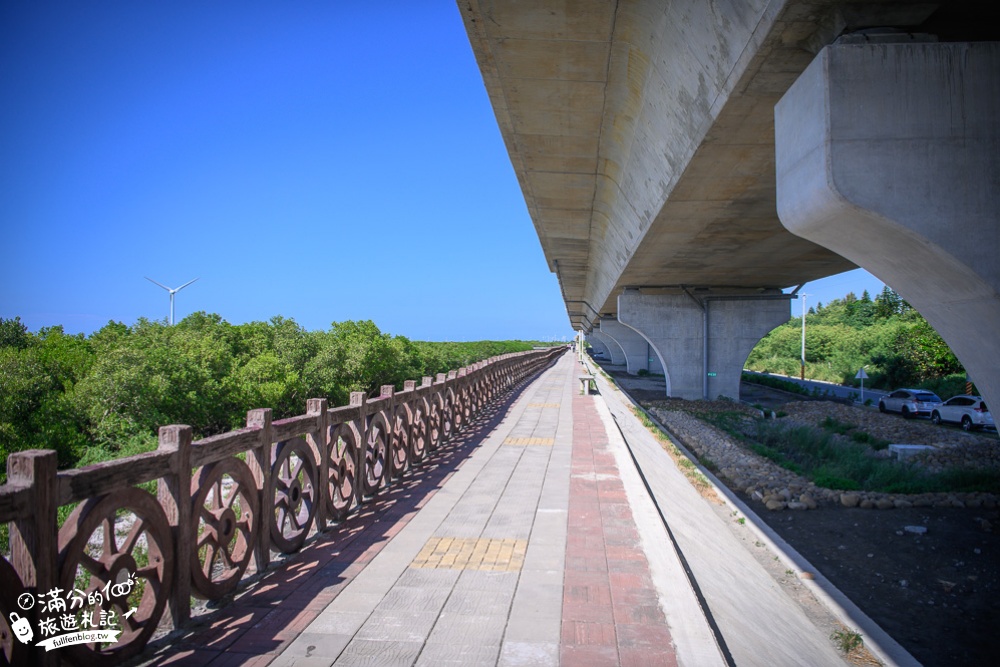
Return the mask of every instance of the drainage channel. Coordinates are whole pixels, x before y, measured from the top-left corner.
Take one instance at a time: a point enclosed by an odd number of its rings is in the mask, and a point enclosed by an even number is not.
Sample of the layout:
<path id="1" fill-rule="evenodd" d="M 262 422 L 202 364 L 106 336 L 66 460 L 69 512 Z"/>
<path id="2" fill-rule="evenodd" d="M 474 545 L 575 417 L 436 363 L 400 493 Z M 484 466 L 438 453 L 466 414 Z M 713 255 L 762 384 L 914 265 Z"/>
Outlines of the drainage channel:
<path id="1" fill-rule="evenodd" d="M 614 410 L 609 410 L 616 427 L 625 445 L 634 466 L 669 538 L 679 559 L 688 581 L 696 597 L 720 651 L 728 667 L 736 667 L 736 663 L 710 607 L 681 547 L 670 526 L 642 468 L 637 459 L 630 443 L 622 429 Z"/>

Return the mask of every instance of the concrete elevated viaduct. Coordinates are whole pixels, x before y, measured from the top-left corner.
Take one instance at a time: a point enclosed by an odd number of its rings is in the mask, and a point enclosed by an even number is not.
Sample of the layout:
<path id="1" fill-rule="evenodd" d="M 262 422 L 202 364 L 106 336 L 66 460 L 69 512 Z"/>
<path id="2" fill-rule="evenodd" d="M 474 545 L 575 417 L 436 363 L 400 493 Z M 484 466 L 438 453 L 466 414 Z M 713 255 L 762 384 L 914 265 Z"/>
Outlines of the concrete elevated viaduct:
<path id="1" fill-rule="evenodd" d="M 794 0 L 458 0 L 465 24 L 528 208 L 551 270 L 557 274 L 572 325 L 615 342 L 623 359 L 644 340 L 664 370 L 670 395 L 692 398 L 738 395 L 739 370 L 756 341 L 790 316 L 788 288 L 862 265 L 896 290 L 943 335 L 991 402 L 1000 401 L 1000 219 L 1000 26 L 990 19 L 990 3 L 973 0 L 943 2 Z"/>

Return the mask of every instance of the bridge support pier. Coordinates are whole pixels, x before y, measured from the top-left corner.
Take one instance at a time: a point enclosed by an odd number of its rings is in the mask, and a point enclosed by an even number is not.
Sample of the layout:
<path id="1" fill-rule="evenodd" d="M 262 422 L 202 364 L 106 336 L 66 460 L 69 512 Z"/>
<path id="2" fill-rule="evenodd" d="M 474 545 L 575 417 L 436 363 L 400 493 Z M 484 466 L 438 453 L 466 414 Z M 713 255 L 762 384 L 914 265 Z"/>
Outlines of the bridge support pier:
<path id="1" fill-rule="evenodd" d="M 610 354 L 608 351 L 607 347 L 603 341 L 592 335 L 592 333 L 585 334 L 585 340 L 590 344 L 594 351 L 595 355 L 598 355 L 610 359 Z"/>
<path id="2" fill-rule="evenodd" d="M 912 304 L 947 342 L 991 405 L 1000 401 L 1000 265 L 1000 93 L 1000 42 L 966 43 L 838 44 L 824 48 L 775 107 L 777 210 L 782 224 L 791 232 L 834 251 L 876 275 Z"/>
<path id="3" fill-rule="evenodd" d="M 763 336 L 790 318 L 789 297 L 776 290 L 719 291 L 715 290 L 686 291 L 651 294 L 629 291 L 618 297 L 618 321 L 638 332 L 652 345 L 665 371 L 667 395 L 687 399 L 716 398 L 721 395 L 738 400 L 741 375 L 744 364 L 752 349 Z"/>
<path id="4" fill-rule="evenodd" d="M 612 364 L 616 366 L 626 366 L 626 360 L 625 354 L 620 345 L 613 338 L 602 332 L 596 329 L 589 334 L 594 339 L 600 341 L 605 347 Z"/>
<path id="5" fill-rule="evenodd" d="M 650 373 L 663 374 L 663 369 L 650 343 L 637 332 L 614 319 L 602 318 L 599 324 L 601 333 L 613 338 L 622 349 L 626 360 L 627 372 L 633 375 L 637 375 L 641 369 Z"/>

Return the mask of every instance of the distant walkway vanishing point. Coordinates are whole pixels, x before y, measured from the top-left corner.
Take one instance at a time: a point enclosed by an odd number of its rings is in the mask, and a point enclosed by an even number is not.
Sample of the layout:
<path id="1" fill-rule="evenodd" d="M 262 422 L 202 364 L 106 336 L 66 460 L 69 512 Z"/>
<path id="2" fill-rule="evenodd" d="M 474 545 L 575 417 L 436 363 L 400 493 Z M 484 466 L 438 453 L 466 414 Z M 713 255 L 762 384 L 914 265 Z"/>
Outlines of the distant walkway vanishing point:
<path id="1" fill-rule="evenodd" d="M 567 354 L 455 436 L 435 465 L 415 471 L 364 510 L 316 539 L 190 631 L 146 652 L 143 665 L 307 665 L 425 665 L 582 666 L 845 665 L 829 639 L 770 577 L 725 523 L 726 510 L 715 508 L 689 485 L 674 463 L 602 380 L 602 395 L 582 395 L 578 377 L 584 370 L 573 354 Z M 913 664 L 908 656 L 876 633 L 874 643 L 881 659 L 894 664 Z"/>

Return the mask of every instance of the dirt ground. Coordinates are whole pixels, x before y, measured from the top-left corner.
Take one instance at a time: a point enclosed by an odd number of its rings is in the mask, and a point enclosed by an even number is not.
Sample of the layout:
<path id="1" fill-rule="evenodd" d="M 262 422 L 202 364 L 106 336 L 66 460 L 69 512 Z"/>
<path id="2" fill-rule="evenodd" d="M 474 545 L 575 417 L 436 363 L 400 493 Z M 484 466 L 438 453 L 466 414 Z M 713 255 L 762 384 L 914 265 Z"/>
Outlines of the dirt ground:
<path id="1" fill-rule="evenodd" d="M 1000 510 L 972 508 L 914 508 L 883 510 L 823 506 L 817 510 L 772 512 L 743 496 L 758 515 L 918 660 L 928 666 L 991 665 L 1000 663 Z M 756 386 L 744 385 L 748 394 L 741 399 L 777 410 L 793 396 Z M 641 390 L 632 394 L 636 400 L 663 398 Z"/>
<path id="2" fill-rule="evenodd" d="M 758 512 L 759 516 L 924 665 L 996 665 L 1000 654 L 1000 537 L 993 527 L 1000 526 L 998 512 L 957 508 L 917 508 L 886 510 L 823 508 L 804 512 Z M 922 536 L 905 531 L 911 525 L 928 529 Z"/>

